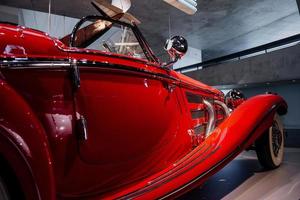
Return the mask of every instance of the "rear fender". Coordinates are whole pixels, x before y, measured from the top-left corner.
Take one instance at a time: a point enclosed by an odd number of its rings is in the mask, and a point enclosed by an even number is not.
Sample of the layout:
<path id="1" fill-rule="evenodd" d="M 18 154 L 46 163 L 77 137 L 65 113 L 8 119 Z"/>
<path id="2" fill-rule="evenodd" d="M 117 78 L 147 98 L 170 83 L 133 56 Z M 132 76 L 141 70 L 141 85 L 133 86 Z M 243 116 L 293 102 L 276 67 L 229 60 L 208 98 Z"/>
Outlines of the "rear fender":
<path id="1" fill-rule="evenodd" d="M 50 156 L 49 146 L 45 131 L 34 113 L 22 97 L 4 81 L 0 79 L 0 153 L 12 168 L 18 178 L 26 199 L 55 199 L 55 188 L 51 154 Z"/>

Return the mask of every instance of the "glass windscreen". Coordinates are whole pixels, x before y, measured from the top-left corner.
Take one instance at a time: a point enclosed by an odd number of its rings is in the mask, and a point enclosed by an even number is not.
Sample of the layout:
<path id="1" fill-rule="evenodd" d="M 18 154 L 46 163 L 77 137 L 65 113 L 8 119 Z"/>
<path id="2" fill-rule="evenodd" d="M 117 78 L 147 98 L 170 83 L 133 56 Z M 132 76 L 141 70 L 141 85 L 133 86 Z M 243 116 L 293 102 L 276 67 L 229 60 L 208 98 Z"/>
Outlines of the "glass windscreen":
<path id="1" fill-rule="evenodd" d="M 93 50 L 97 50 L 105 52 L 109 52 L 134 57 L 134 58 L 147 59 L 144 52 L 133 31 L 131 27 L 115 23 L 100 19 L 102 20 L 97 20 L 93 22 L 87 22 L 82 25 L 80 29 L 76 32 L 75 41 L 75 46 L 77 47 L 89 49 Z"/>

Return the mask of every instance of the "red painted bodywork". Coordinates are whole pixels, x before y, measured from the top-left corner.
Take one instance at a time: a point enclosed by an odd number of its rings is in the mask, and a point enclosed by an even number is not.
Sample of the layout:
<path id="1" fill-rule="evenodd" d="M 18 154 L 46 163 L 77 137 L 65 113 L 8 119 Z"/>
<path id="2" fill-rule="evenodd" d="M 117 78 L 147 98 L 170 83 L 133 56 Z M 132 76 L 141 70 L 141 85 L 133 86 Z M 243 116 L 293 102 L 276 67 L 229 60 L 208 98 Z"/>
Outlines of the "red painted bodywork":
<path id="1" fill-rule="evenodd" d="M 223 115 L 218 115 L 219 123 L 211 135 L 205 139 L 193 133 L 193 126 L 207 121 L 206 116 L 192 120 L 191 110 L 203 108 L 202 104 L 188 100 L 187 92 L 205 99 L 224 101 L 224 96 L 220 91 L 173 71 L 162 68 L 160 63 L 151 63 L 143 60 L 84 49 L 71 48 L 41 32 L 22 27 L 5 24 L 0 24 L 0 153 L 8 162 L 18 177 L 26 198 L 31 199 L 102 199 L 129 198 L 152 199 L 163 197 L 175 197 L 197 186 L 248 147 L 270 126 L 275 113 L 284 114 L 287 108 L 285 101 L 278 95 L 262 95 L 254 97 L 244 102 L 225 119 Z M 69 68 L 54 66 L 56 62 L 68 63 L 75 60 L 80 62 L 80 88 L 74 92 Z M 77 116 L 84 116 L 87 122 L 88 140 L 78 140 L 76 125 Z M 34 67 L 34 63 L 44 63 L 44 67 Z"/>

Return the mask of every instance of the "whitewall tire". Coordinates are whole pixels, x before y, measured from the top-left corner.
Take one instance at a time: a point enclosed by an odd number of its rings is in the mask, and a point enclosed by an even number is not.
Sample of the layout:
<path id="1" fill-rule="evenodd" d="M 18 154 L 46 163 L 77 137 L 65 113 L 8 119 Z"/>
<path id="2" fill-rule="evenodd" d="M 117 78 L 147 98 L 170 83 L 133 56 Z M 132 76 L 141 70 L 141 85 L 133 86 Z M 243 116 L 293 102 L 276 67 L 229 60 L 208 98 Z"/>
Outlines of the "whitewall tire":
<path id="1" fill-rule="evenodd" d="M 282 122 L 277 114 L 275 114 L 273 122 L 271 127 L 257 140 L 255 144 L 257 156 L 259 161 L 264 168 L 268 169 L 273 169 L 279 167 L 283 160 L 284 152 L 284 134 Z"/>

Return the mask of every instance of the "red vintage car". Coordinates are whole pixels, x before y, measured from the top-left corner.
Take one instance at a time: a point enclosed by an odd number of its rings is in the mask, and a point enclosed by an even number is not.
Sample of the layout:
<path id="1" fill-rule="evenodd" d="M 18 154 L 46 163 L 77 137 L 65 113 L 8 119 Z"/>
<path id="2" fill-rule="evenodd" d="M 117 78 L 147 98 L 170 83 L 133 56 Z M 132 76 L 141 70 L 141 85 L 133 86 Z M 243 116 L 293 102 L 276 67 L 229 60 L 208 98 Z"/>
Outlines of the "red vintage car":
<path id="1" fill-rule="evenodd" d="M 167 41 L 166 48 L 173 60 L 166 64 L 160 63 L 149 47 L 135 24 L 122 21 L 119 16 L 110 17 L 105 16 L 88 16 L 80 20 L 71 34 L 59 40 L 39 31 L 7 23 L 0 23 L 0 199 L 40 199 L 44 200 L 61 199 L 157 199 L 174 198 L 198 186 L 238 155 L 241 151 L 255 147 L 259 160 L 264 167 L 271 169 L 279 166 L 283 158 L 284 132 L 278 116 L 287 113 L 287 105 L 283 98 L 275 94 L 263 94 L 246 100 L 240 92 L 235 90 L 225 96 L 218 90 L 173 71 L 170 66 L 187 51 L 187 41 L 182 37 L 176 36 Z"/>

